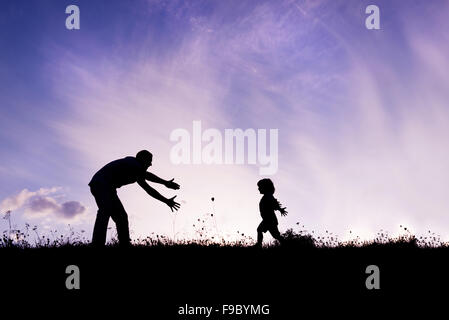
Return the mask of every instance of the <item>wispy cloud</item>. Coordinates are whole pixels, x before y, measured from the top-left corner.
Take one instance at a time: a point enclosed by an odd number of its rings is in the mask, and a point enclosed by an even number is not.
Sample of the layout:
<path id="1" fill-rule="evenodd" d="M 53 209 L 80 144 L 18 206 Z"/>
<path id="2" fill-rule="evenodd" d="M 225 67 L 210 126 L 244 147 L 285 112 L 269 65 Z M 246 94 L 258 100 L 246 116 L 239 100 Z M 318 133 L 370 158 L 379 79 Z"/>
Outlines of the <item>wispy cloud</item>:
<path id="1" fill-rule="evenodd" d="M 86 208 L 80 203 L 76 201 L 70 201 L 58 204 L 56 200 L 50 197 L 38 197 L 31 199 L 28 208 L 25 210 L 29 217 L 32 217 L 51 214 L 55 215 L 55 216 L 67 219 L 71 219 L 80 214 L 84 213 Z"/>
<path id="2" fill-rule="evenodd" d="M 4 211 L 8 210 L 15 211 L 19 211 L 23 210 L 26 218 L 37 218 L 50 217 L 58 222 L 66 222 L 84 213 L 86 209 L 79 201 L 68 201 L 60 203 L 57 198 L 54 195 L 62 189 L 58 187 L 54 187 L 52 188 L 42 188 L 36 191 L 30 191 L 25 189 L 13 196 L 4 199 L 0 204 L 0 211 Z"/>
<path id="3" fill-rule="evenodd" d="M 2 200 L 0 204 L 0 211 L 4 211 L 9 210 L 13 211 L 22 208 L 29 199 L 36 196 L 43 196 L 51 194 L 56 192 L 61 189 L 58 187 L 51 188 L 42 188 L 36 191 L 29 191 L 28 189 L 24 189 L 14 196 L 9 197 Z"/>

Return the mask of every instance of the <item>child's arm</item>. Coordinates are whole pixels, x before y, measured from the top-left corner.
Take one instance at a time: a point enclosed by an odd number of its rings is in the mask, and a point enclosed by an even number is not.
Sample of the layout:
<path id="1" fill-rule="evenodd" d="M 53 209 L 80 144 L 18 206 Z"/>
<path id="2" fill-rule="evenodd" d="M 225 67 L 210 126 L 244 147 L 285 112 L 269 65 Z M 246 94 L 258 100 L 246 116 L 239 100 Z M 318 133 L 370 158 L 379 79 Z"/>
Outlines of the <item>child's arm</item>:
<path id="1" fill-rule="evenodd" d="M 275 208 L 273 209 L 280 211 L 281 215 L 282 216 L 286 216 L 288 212 L 286 211 L 286 207 L 282 207 L 281 203 L 276 199 L 275 200 Z"/>

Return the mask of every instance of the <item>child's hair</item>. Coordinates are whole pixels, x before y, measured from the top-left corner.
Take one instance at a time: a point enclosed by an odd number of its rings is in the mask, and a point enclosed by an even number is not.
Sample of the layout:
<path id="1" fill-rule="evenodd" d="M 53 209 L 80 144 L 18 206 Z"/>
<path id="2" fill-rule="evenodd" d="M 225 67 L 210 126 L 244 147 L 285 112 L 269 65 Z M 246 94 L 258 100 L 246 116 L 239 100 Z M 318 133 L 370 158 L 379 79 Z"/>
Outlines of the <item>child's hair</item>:
<path id="1" fill-rule="evenodd" d="M 273 182 L 272 183 L 271 179 L 266 178 L 264 179 L 259 180 L 257 184 L 263 194 L 267 194 L 266 193 L 270 194 L 274 194 L 275 190 L 275 188 Z"/>

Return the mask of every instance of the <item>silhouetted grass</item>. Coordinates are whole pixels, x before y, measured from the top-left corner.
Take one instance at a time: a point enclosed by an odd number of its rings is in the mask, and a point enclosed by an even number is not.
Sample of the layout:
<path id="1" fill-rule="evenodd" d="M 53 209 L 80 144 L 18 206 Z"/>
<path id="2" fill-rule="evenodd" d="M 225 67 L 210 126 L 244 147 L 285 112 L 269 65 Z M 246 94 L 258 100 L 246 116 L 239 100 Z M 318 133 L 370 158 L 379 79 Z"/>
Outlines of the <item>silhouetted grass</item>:
<path id="1" fill-rule="evenodd" d="M 284 241 L 282 245 L 275 241 L 264 245 L 263 249 L 282 247 L 292 249 L 328 249 L 351 248 L 417 248 L 424 249 L 449 247 L 449 243 L 441 241 L 441 237 L 428 231 L 427 235 L 416 237 L 405 227 L 400 226 L 404 231 L 402 235 L 392 238 L 387 231 L 380 230 L 375 239 L 369 241 L 361 240 L 357 235 L 353 240 L 339 241 L 338 237 L 327 231 L 325 236 L 314 236 L 314 230 L 310 233 L 305 230 L 297 230 L 289 229 L 283 233 Z M 196 238 L 174 239 L 165 235 L 152 234 L 145 238 L 139 238 L 131 242 L 135 248 L 156 247 L 174 247 L 181 248 L 204 247 L 217 248 L 221 247 L 240 248 L 248 248 L 254 245 L 255 239 L 238 231 L 238 239 L 233 241 L 225 240 L 215 229 L 212 233 L 206 226 L 204 218 L 198 220 L 194 225 Z M 71 226 L 68 234 L 58 234 L 57 230 L 52 230 L 46 235 L 40 235 L 36 225 L 32 228 L 27 223 L 23 231 L 17 229 L 3 232 L 0 242 L 0 248 L 30 249 L 35 248 L 88 247 L 91 241 L 84 236 L 84 231 L 76 232 Z M 107 247 L 118 247 L 118 241 L 114 237 L 107 243 Z"/>
<path id="2" fill-rule="evenodd" d="M 280 285 L 289 286 L 288 292 L 300 291 L 320 297 L 331 290 L 340 295 L 342 291 L 366 293 L 365 283 L 367 266 L 375 264 L 382 270 L 381 282 L 382 292 L 417 292 L 418 288 L 428 293 L 434 284 L 445 287 L 441 275 L 447 268 L 446 260 L 448 244 L 441 241 L 439 237 L 430 232 L 420 237 L 413 235 L 405 227 L 402 235 L 393 238 L 386 232 L 380 231 L 375 239 L 363 242 L 358 236 L 348 241 L 341 241 L 330 232 L 317 236 L 314 231 L 288 229 L 283 235 L 285 240 L 281 245 L 275 241 L 267 243 L 262 249 L 253 246 L 255 242 L 252 237 L 239 232 L 235 240 L 227 241 L 213 230 L 213 238 L 199 220 L 195 224 L 200 226 L 199 233 L 191 239 L 186 238 L 174 240 L 168 236 L 155 234 L 134 240 L 131 248 L 122 249 L 114 237 L 102 251 L 92 247 L 84 232 L 77 233 L 72 229 L 62 235 L 53 230 L 49 235 L 42 235 L 36 227 L 25 226 L 24 231 L 16 230 L 5 232 L 0 240 L 0 256 L 5 263 L 0 264 L 3 286 L 9 290 L 29 288 L 51 292 L 65 292 L 66 266 L 77 265 L 82 271 L 82 292 L 101 293 L 105 295 L 122 292 L 130 293 L 137 289 L 143 290 L 145 297 L 161 300 L 161 297 L 174 297 L 183 303 L 192 295 L 192 289 L 202 302 L 212 297 L 218 301 L 227 301 L 230 291 L 237 300 L 250 296 L 264 302 L 266 289 L 275 296 Z M 296 292 L 286 305 L 296 305 Z"/>

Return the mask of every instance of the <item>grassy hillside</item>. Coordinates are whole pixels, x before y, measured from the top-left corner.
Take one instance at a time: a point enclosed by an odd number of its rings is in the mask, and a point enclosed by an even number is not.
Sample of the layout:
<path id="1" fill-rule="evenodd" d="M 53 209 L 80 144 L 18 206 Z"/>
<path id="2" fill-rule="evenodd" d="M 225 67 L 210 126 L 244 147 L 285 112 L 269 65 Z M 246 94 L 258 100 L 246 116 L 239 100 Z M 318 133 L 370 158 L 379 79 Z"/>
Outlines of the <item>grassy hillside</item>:
<path id="1" fill-rule="evenodd" d="M 306 307 L 311 300 L 334 301 L 341 299 L 383 299 L 388 302 L 393 297 L 412 297 L 420 294 L 446 288 L 449 282 L 445 273 L 449 266 L 446 258 L 449 254 L 449 249 L 446 245 L 424 244 L 411 234 L 393 239 L 380 239 L 367 243 L 354 242 L 335 244 L 318 241 L 309 235 L 301 235 L 290 230 L 284 235 L 288 240 L 284 246 L 274 244 L 261 249 L 255 248 L 244 242 L 213 244 L 206 240 L 172 242 L 166 238 L 156 237 L 137 241 L 132 248 L 121 248 L 113 243 L 102 249 L 95 249 L 79 239 L 71 242 L 63 238 L 32 245 L 26 242 L 12 242 L 4 238 L 0 249 L 2 285 L 10 293 L 9 297 L 26 292 L 35 299 L 44 296 L 48 299 L 68 301 L 75 303 L 90 303 L 98 297 L 110 297 L 127 304 L 139 301 L 140 307 L 167 315 L 168 319 L 181 319 L 177 313 L 179 307 L 188 304 L 220 306 L 224 303 L 253 304 L 270 304 L 272 319 L 296 313 L 299 301 Z M 65 283 L 68 276 L 65 272 L 68 265 L 77 265 L 80 270 L 80 290 L 67 290 Z M 367 290 L 365 283 L 368 275 L 365 270 L 371 264 L 380 268 L 380 290 Z M 198 319 L 190 317 L 182 319 Z"/>

